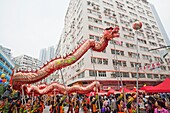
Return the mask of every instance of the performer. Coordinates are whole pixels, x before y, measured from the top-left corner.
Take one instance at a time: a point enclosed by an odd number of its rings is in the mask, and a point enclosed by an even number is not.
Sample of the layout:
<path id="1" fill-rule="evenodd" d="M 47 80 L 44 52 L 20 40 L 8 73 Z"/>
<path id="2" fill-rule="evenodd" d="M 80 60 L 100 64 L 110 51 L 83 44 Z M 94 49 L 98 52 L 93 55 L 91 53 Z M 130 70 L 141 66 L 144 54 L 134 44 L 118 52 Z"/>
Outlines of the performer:
<path id="1" fill-rule="evenodd" d="M 75 113 L 79 113 L 79 106 L 80 104 L 78 98 L 76 98 L 75 102 L 74 106 L 75 104 L 74 109 Z"/>
<path id="2" fill-rule="evenodd" d="M 98 111 L 97 103 L 98 95 L 97 93 L 95 98 L 94 96 L 92 99 L 91 105 L 92 111 L 92 113 L 97 113 Z"/>
<path id="3" fill-rule="evenodd" d="M 87 113 L 88 110 L 87 105 L 87 100 L 86 96 L 85 96 L 82 101 L 82 104 L 84 113 Z"/>
<path id="4" fill-rule="evenodd" d="M 67 113 L 71 112 L 72 113 L 73 113 L 73 102 L 71 98 L 71 96 L 68 101 L 69 107 Z"/>
<path id="5" fill-rule="evenodd" d="M 63 105 L 65 98 L 66 100 L 67 95 L 63 95 L 62 98 L 58 98 L 57 100 L 58 104 L 58 112 L 55 113 L 64 113 L 64 110 Z"/>
<path id="6" fill-rule="evenodd" d="M 9 104 L 8 99 L 7 97 L 4 101 L 4 102 L 1 107 L 0 110 L 1 111 L 3 111 L 3 113 L 8 113 L 9 112 L 10 102 Z"/>

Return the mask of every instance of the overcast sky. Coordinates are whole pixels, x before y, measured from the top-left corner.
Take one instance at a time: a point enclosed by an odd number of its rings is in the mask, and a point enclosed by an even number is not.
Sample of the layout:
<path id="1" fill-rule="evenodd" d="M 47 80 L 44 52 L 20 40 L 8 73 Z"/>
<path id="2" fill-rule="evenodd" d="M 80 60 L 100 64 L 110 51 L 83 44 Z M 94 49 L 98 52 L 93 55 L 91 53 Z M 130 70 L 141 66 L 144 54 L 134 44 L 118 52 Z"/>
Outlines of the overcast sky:
<path id="1" fill-rule="evenodd" d="M 69 2 L 69 0 L 16 0 L 0 0 L 0 45 L 11 49 L 12 51 L 13 56 L 16 56 L 24 54 L 34 57 L 38 58 L 39 56 L 40 49 L 45 48 L 52 45 L 56 45 L 58 41 L 64 25 L 64 17 L 66 13 Z M 170 16 L 168 11 L 170 2 L 170 0 L 147 0 L 150 1 L 155 6 L 159 16 L 160 16 L 162 22 L 168 35 L 170 36 Z"/>

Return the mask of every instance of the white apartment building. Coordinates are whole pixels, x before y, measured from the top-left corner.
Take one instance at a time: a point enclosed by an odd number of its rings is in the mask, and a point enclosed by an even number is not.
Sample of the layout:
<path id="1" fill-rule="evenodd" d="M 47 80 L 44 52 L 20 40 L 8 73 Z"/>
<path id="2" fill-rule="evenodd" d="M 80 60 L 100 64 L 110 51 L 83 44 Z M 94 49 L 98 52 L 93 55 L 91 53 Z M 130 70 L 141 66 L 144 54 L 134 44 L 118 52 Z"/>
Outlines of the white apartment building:
<path id="1" fill-rule="evenodd" d="M 95 73 L 97 76 L 97 80 L 99 80 L 102 85 L 103 89 L 107 89 L 109 87 L 116 89 L 118 89 L 120 84 L 120 79 L 122 79 L 124 85 L 128 88 L 133 88 L 136 84 L 136 63 L 141 67 L 154 63 L 162 62 L 161 67 L 154 69 L 143 69 L 143 68 L 139 70 L 139 84 L 140 88 L 144 84 L 150 85 L 154 85 L 165 79 L 166 77 L 170 77 L 170 66 L 168 60 L 170 57 L 168 56 L 162 60 L 160 55 L 159 50 L 149 51 L 148 50 L 159 47 L 166 46 L 165 40 L 160 30 L 157 22 L 151 8 L 150 3 L 147 2 L 147 0 L 70 0 L 69 6 L 65 18 L 65 25 L 58 46 L 57 51 L 63 56 L 72 52 L 76 46 L 80 44 L 82 40 L 87 39 L 94 39 L 98 42 L 102 34 L 104 29 L 108 27 L 113 26 L 111 27 L 119 26 L 120 30 L 120 38 L 117 38 L 110 41 L 106 49 L 102 52 L 97 52 L 89 50 L 81 59 L 74 64 L 63 69 L 62 70 L 65 81 L 67 85 L 72 85 L 76 83 L 86 85 L 91 82 L 95 80 Z M 136 19 L 142 22 L 143 26 L 141 30 L 136 32 L 132 28 L 132 24 Z M 139 56 L 138 64 L 137 61 L 137 56 Z M 137 54 L 137 46 L 138 50 L 139 54 Z"/>
<path id="2" fill-rule="evenodd" d="M 20 55 L 22 56 L 18 56 L 13 58 L 13 62 L 18 65 L 18 70 L 28 71 L 27 70 L 29 71 L 31 70 L 35 70 L 39 68 L 40 68 L 40 61 L 38 59 L 31 57 L 27 55 Z"/>

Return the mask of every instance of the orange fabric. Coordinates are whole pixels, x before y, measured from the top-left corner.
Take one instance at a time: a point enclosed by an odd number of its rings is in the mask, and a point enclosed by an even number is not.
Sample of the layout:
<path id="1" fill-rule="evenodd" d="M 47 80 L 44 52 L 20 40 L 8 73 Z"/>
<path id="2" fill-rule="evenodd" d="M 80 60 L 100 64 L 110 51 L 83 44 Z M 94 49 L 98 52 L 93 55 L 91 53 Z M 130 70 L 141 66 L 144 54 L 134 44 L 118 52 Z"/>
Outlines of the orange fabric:
<path id="1" fill-rule="evenodd" d="M 128 109 L 128 112 L 131 113 L 132 113 L 132 109 Z"/>
<path id="2" fill-rule="evenodd" d="M 60 106 L 60 113 L 64 113 L 63 110 L 62 106 Z"/>
<path id="3" fill-rule="evenodd" d="M 122 107 L 119 103 L 118 105 L 118 111 L 121 112 L 123 111 Z"/>
<path id="4" fill-rule="evenodd" d="M 97 111 L 96 106 L 95 104 L 92 105 L 94 112 L 96 112 Z"/>

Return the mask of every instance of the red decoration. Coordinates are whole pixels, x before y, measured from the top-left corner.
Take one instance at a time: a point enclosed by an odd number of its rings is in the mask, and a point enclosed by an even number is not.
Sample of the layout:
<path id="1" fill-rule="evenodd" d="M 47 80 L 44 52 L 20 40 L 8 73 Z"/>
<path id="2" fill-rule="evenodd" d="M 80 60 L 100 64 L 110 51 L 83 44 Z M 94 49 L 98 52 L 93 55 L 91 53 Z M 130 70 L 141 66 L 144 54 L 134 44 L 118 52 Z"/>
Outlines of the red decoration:
<path id="1" fill-rule="evenodd" d="M 152 70 L 156 68 L 160 68 L 158 67 L 162 64 L 159 62 L 155 63 L 152 63 L 143 67 L 140 68 L 140 70 L 146 70 L 144 69 Z"/>
<path id="2" fill-rule="evenodd" d="M 52 60 L 46 64 L 40 69 L 35 72 L 18 72 L 14 74 L 12 79 L 13 81 L 13 88 L 17 90 L 21 90 L 21 86 L 24 84 L 30 84 L 35 83 L 47 77 L 55 71 L 68 66 L 74 63 L 80 59 L 91 47 L 92 49 L 93 50 L 99 52 L 104 51 L 108 44 L 108 41 L 114 38 L 119 37 L 119 28 L 117 27 L 115 28 L 111 28 L 105 29 L 105 30 L 102 37 L 101 37 L 99 42 L 98 42 L 94 40 L 87 40 L 78 46 L 78 48 L 71 54 L 62 58 L 60 58 Z"/>
<path id="3" fill-rule="evenodd" d="M 76 92 L 76 93 L 81 94 L 86 94 L 91 92 L 92 90 L 93 92 L 94 87 L 98 89 L 99 91 L 100 89 L 100 83 L 96 81 L 90 84 L 85 87 L 83 87 L 79 85 L 75 85 L 71 87 L 66 87 L 66 90 L 64 86 L 57 83 L 56 82 L 52 83 L 49 85 L 44 84 L 35 86 L 33 85 L 26 86 L 25 84 L 23 87 L 26 94 L 32 94 L 30 93 L 34 92 L 34 94 L 42 95 L 44 94 L 48 94 L 55 91 L 56 92 L 60 93 L 61 94 L 66 94 L 66 92 L 69 94 Z"/>
<path id="4" fill-rule="evenodd" d="M 135 23 L 134 21 L 133 28 L 134 30 L 138 30 L 142 28 L 142 22 L 138 21 L 136 21 Z"/>

